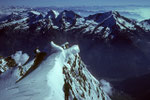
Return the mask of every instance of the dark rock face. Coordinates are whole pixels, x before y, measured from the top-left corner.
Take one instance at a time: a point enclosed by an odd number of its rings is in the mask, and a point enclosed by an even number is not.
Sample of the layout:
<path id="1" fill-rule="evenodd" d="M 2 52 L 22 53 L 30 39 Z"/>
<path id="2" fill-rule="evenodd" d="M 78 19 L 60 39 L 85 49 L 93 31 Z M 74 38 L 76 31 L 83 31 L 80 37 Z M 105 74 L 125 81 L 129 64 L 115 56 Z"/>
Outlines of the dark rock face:
<path id="1" fill-rule="evenodd" d="M 97 80 L 93 79 L 93 77 L 87 69 L 85 64 L 82 62 L 81 57 L 77 54 L 78 55 L 71 56 L 66 60 L 67 62 L 68 63 L 63 66 L 63 73 L 65 77 L 64 78 L 64 84 L 63 88 L 65 96 L 65 100 L 71 100 L 69 99 L 75 100 L 86 99 L 84 100 L 89 99 L 95 99 L 97 100 L 102 98 L 104 100 L 108 100 L 106 99 L 110 100 L 105 96 L 104 96 L 105 94 L 101 87 L 101 82 L 100 84 Z M 80 86 L 80 88 L 75 88 L 75 86 Z M 88 94 L 89 96 L 89 97 L 87 96 Z M 74 81 L 75 80 L 77 81 Z"/>
<path id="2" fill-rule="evenodd" d="M 12 57 L 8 56 L 8 57 L 3 58 L 5 57 L 0 57 L 0 74 L 6 71 L 11 68 L 18 66 L 17 65 L 15 61 Z"/>

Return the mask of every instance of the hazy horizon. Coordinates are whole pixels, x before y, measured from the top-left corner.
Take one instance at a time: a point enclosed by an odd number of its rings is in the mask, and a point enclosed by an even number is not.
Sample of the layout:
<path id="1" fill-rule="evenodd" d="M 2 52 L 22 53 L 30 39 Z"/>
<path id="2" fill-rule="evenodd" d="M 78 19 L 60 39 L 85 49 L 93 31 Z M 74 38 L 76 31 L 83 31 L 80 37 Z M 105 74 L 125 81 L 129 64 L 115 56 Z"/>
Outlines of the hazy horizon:
<path id="1" fill-rule="evenodd" d="M 138 0 L 131 0 L 133 1 L 129 0 L 124 1 L 116 0 L 108 0 L 110 1 L 102 0 L 60 0 L 62 1 L 58 0 L 0 0 L 0 6 L 29 6 L 36 7 L 43 6 L 41 7 L 54 6 L 60 7 L 67 6 L 65 7 L 69 6 L 67 7 L 72 6 L 114 6 L 129 5 L 134 5 L 143 6 L 145 5 L 150 6 L 150 1 L 146 0 L 148 1 L 144 0 L 146 1 Z"/>

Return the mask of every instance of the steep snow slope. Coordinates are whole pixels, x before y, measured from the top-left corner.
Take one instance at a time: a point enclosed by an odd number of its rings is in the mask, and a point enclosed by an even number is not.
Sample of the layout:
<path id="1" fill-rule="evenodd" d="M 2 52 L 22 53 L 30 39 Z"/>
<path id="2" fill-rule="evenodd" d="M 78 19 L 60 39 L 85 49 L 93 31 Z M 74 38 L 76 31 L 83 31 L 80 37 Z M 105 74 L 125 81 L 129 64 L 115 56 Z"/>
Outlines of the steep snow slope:
<path id="1" fill-rule="evenodd" d="M 28 70 L 21 76 L 17 78 L 19 75 L 18 71 L 18 67 L 16 67 L 12 68 L 5 72 L 0 75 L 0 85 L 1 83 L 0 90 L 0 96 L 2 100 L 110 100 L 109 96 L 104 92 L 101 86 L 101 83 L 94 78 L 87 69 L 85 64 L 82 61 L 78 54 L 80 50 L 79 51 L 79 46 L 75 45 L 69 48 L 68 47 L 67 45 L 64 45 L 63 48 L 51 42 L 51 46 L 53 50 L 53 53 L 43 61 L 42 62 L 38 67 L 33 70 L 27 75 L 25 74 L 29 71 Z M 37 58 L 36 58 L 30 62 L 22 67 L 23 68 L 26 66 L 32 68 Z M 16 81 L 18 78 L 22 79 L 16 82 Z"/>

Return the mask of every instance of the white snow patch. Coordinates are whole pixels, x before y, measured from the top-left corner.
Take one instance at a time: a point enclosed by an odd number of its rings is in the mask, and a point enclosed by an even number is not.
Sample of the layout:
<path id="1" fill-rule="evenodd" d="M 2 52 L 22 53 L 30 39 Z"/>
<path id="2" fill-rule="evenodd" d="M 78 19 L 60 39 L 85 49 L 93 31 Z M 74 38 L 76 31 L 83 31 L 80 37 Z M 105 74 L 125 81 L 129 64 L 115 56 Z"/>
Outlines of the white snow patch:
<path id="1" fill-rule="evenodd" d="M 53 41 L 50 43 L 53 51 L 58 52 L 63 51 L 63 48 L 55 44 L 54 43 Z"/>
<path id="2" fill-rule="evenodd" d="M 32 13 L 36 15 L 40 15 L 40 13 L 36 11 L 29 11 Z"/>
<path id="3" fill-rule="evenodd" d="M 111 31 L 109 27 L 107 27 L 104 33 L 104 38 L 106 38 L 110 35 Z"/>
<path id="4" fill-rule="evenodd" d="M 51 90 L 51 94 L 49 96 L 46 100 L 63 100 L 64 98 L 64 94 L 63 90 L 64 80 L 62 70 L 62 68 L 64 64 L 63 61 L 64 63 L 64 57 L 62 56 L 62 52 L 60 53 L 58 53 L 58 57 L 56 57 L 54 61 L 54 65 L 51 71 L 48 73 L 47 78 L 48 82 L 47 83 Z"/>
<path id="5" fill-rule="evenodd" d="M 11 56 L 15 61 L 18 65 L 22 65 L 26 63 L 26 62 L 29 58 L 28 54 L 24 53 L 23 55 L 22 51 L 18 51 L 13 55 Z"/>
<path id="6" fill-rule="evenodd" d="M 103 91 L 110 95 L 112 95 L 112 88 L 110 84 L 110 83 L 103 79 L 100 80 L 100 81 L 102 85 L 102 89 L 105 90 Z"/>
<path id="7" fill-rule="evenodd" d="M 136 30 L 136 27 L 135 29 L 134 24 L 128 22 L 121 18 L 118 18 L 116 19 L 126 27 L 132 30 Z"/>
<path id="8" fill-rule="evenodd" d="M 59 14 L 60 13 L 54 10 L 52 10 L 55 15 L 55 18 L 57 18 Z"/>

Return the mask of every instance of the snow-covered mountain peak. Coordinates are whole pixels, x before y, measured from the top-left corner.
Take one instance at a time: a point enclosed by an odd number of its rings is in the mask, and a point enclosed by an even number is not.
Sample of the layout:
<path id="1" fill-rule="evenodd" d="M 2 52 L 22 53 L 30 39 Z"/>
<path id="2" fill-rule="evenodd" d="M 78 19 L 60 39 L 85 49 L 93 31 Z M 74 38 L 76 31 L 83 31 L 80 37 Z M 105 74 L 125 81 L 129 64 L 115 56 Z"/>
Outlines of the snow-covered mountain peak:
<path id="1" fill-rule="evenodd" d="M 33 24 L 40 21 L 40 20 L 44 18 L 44 17 L 40 12 L 32 10 L 33 11 L 29 11 L 28 14 L 28 21 L 31 25 L 33 22 Z"/>
<path id="2" fill-rule="evenodd" d="M 72 11 L 71 11 L 66 10 L 62 11 L 59 15 L 56 20 L 57 22 L 56 21 L 57 27 L 58 25 L 61 29 L 65 29 L 70 27 L 74 25 L 75 25 L 77 19 L 80 18 L 81 18 L 81 16 Z"/>
<path id="3" fill-rule="evenodd" d="M 0 85 L 1 83 L 0 90 L 1 90 L 0 95 L 1 99 L 6 100 L 27 100 L 25 99 L 31 100 L 29 99 L 36 100 L 57 100 L 55 99 L 64 100 L 110 100 L 109 96 L 103 90 L 101 85 L 99 81 L 94 78 L 87 69 L 85 64 L 82 61 L 78 53 L 80 52 L 79 48 L 77 45 L 71 46 L 73 47 L 68 47 L 68 43 L 64 44 L 63 47 L 57 45 L 53 42 L 51 42 L 51 47 L 54 52 L 48 57 L 46 59 L 40 58 L 44 55 L 43 54 L 42 52 L 37 53 L 35 57 L 32 61 L 26 63 L 25 65 L 19 66 L 14 67 L 10 69 L 2 75 L 0 77 Z M 16 75 L 19 79 L 15 85 L 14 82 L 16 81 Z M 20 52 L 14 56 L 20 55 L 22 53 Z"/>
<path id="4" fill-rule="evenodd" d="M 99 13 L 92 15 L 88 15 L 90 16 L 86 17 L 86 19 L 91 20 L 93 20 L 98 23 L 101 23 L 105 20 L 109 18 L 113 15 L 113 11 L 108 11 L 110 12 Z"/>
<path id="5" fill-rule="evenodd" d="M 31 10 L 33 11 L 28 12 L 29 16 L 34 16 L 32 15 L 36 16 L 39 16 L 41 13 L 37 11 Z"/>
<path id="6" fill-rule="evenodd" d="M 51 10 L 47 13 L 46 18 L 50 18 L 55 19 L 58 17 L 59 14 L 60 13 L 55 10 Z"/>
<path id="7" fill-rule="evenodd" d="M 141 22 L 148 22 L 146 23 L 150 24 L 150 19 L 148 19 Z"/>
<path id="8" fill-rule="evenodd" d="M 141 27 L 148 31 L 150 31 L 150 19 L 146 19 L 148 20 L 141 21 L 139 24 Z"/>
<path id="9" fill-rule="evenodd" d="M 82 61 L 78 53 L 80 52 L 79 47 L 77 45 L 71 46 L 73 47 L 68 48 L 68 43 L 64 44 L 63 47 L 65 46 L 66 47 L 63 51 L 62 48 L 62 47 L 56 45 L 52 42 L 51 41 L 51 45 L 53 45 L 53 49 L 54 49 L 60 52 L 61 49 L 61 52 L 60 61 L 64 62 L 63 63 L 62 70 L 63 78 L 64 82 L 63 83 L 64 99 L 67 100 L 100 100 L 98 99 L 110 100 L 110 99 L 107 95 L 102 89 L 99 82 L 93 77 L 87 69 L 85 64 Z M 53 76 L 52 73 L 51 75 Z M 60 76 L 62 76 L 61 74 Z M 60 78 L 59 80 L 61 80 Z M 60 83 L 62 83 L 61 81 Z M 106 96 L 103 96 L 104 95 Z"/>
<path id="10" fill-rule="evenodd" d="M 5 18 L 3 18 L 5 19 L 1 21 L 3 21 L 7 20 L 9 22 L 21 19 L 22 17 L 17 13 L 12 13 Z"/>
<path id="11" fill-rule="evenodd" d="M 72 19 L 77 18 L 81 18 L 81 16 L 72 11 L 65 10 L 61 12 L 59 17 L 63 18 L 61 17 L 66 18 L 64 17 L 70 18 L 74 18 Z"/>
<path id="12" fill-rule="evenodd" d="M 98 23 L 99 23 L 99 26 L 108 27 L 112 30 L 112 28 L 117 27 L 122 30 L 123 29 L 128 29 L 135 30 L 135 25 L 131 20 L 120 15 L 119 12 L 115 11 L 110 11 L 108 12 L 100 13 L 88 16 L 88 17 L 85 18 L 88 20 L 93 20 Z"/>
<path id="13" fill-rule="evenodd" d="M 50 44 L 51 46 L 53 51 L 56 52 L 62 52 L 63 50 L 63 48 L 57 45 L 56 45 L 52 40 Z"/>

